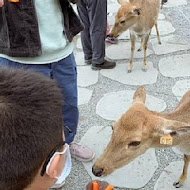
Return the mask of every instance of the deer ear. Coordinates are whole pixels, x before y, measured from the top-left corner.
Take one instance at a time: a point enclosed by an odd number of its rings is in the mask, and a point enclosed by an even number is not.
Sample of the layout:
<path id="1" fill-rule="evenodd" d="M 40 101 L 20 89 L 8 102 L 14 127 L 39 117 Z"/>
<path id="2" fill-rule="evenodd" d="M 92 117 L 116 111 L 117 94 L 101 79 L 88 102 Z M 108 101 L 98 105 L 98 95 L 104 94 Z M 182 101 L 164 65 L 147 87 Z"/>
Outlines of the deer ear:
<path id="1" fill-rule="evenodd" d="M 172 134 L 182 136 L 187 134 L 190 133 L 190 124 L 185 123 L 183 122 L 170 120 L 166 120 L 168 121 L 165 121 L 164 127 L 162 129 L 163 133 L 166 134 Z"/>
<path id="2" fill-rule="evenodd" d="M 133 103 L 136 102 L 140 102 L 145 103 L 146 97 L 146 91 L 144 87 L 145 86 L 141 86 L 139 87 L 138 87 L 133 97 Z"/>
<path id="3" fill-rule="evenodd" d="M 135 5 L 132 10 L 132 15 L 135 16 L 139 16 L 141 13 L 141 9 L 136 7 Z"/>

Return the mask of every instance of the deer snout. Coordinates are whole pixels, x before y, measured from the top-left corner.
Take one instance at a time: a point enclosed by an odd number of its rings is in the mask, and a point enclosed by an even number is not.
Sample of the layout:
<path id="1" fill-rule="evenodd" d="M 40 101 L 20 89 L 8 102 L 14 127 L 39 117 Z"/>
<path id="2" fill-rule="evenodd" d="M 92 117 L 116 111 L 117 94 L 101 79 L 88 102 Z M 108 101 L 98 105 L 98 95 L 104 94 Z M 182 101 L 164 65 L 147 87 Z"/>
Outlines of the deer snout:
<path id="1" fill-rule="evenodd" d="M 93 165 L 92 170 L 92 172 L 95 176 L 100 177 L 102 176 L 104 169 L 102 168 L 95 168 Z"/>

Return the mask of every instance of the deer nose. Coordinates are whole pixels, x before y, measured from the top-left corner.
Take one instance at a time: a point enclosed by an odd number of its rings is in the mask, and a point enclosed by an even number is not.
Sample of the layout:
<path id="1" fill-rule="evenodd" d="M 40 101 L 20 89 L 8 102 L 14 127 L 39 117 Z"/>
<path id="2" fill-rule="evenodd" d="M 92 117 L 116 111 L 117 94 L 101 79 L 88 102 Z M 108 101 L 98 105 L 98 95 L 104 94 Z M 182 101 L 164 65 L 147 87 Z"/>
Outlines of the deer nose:
<path id="1" fill-rule="evenodd" d="M 102 168 L 93 169 L 95 168 L 93 166 L 92 168 L 92 172 L 95 176 L 100 177 L 102 174 L 104 169 Z"/>

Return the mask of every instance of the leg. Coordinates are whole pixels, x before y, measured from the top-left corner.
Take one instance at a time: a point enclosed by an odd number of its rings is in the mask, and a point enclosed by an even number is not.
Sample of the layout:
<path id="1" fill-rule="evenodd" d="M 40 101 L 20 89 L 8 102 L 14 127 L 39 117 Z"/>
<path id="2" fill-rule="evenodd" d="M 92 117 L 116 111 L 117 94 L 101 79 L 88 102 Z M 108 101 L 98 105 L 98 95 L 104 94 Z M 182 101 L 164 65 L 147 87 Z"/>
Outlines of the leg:
<path id="1" fill-rule="evenodd" d="M 93 63 L 98 64 L 100 64 L 104 62 L 105 54 L 105 39 L 106 35 L 107 17 L 107 0 L 86 0 L 88 3 L 88 11 L 90 23 L 90 35 L 91 39 L 93 56 L 92 57 Z"/>
<path id="2" fill-rule="evenodd" d="M 77 143 L 73 142 L 72 142 L 77 131 L 78 122 L 79 114 L 78 108 L 77 83 L 77 76 L 76 63 L 73 54 L 72 54 L 67 57 L 57 62 L 52 64 L 52 78 L 56 79 L 57 83 L 61 90 L 63 97 L 63 112 L 64 126 L 65 126 L 64 130 L 66 138 L 66 142 L 70 144 L 70 148 L 71 156 L 76 159 L 80 161 L 84 161 L 85 162 L 90 161 L 94 158 L 95 154 L 96 153 L 87 147 Z"/>
<path id="3" fill-rule="evenodd" d="M 147 70 L 147 63 L 146 58 L 147 44 L 149 39 L 150 33 L 146 35 L 145 34 L 144 40 L 142 41 L 144 41 L 143 45 L 144 55 L 144 60 L 142 70 L 145 71 Z"/>
<path id="4" fill-rule="evenodd" d="M 161 42 L 158 28 L 157 22 L 156 21 L 155 25 L 157 36 L 158 44 L 161 44 Z"/>
<path id="5" fill-rule="evenodd" d="M 90 33 L 90 23 L 87 7 L 87 2 L 84 0 L 80 0 L 77 5 L 78 12 L 81 19 L 85 27 L 83 31 L 81 31 L 81 41 L 84 53 L 84 59 L 85 59 L 88 64 L 88 62 L 90 63 L 92 59 L 92 47 Z"/>
<path id="6" fill-rule="evenodd" d="M 141 51 L 143 46 L 143 38 L 141 38 L 141 43 L 140 48 L 136 51 Z"/>
<path id="7" fill-rule="evenodd" d="M 64 126 L 67 126 L 68 128 L 65 128 L 65 132 L 66 140 L 67 143 L 71 143 L 73 140 L 77 130 L 79 113 L 78 108 L 78 104 L 77 83 L 77 78 L 76 63 L 73 54 L 72 54 L 67 57 L 57 62 L 52 64 L 52 78 L 56 80 L 58 85 L 60 88 L 62 93 L 63 99 L 63 114 Z M 69 133 L 68 127 L 73 132 L 69 134 Z"/>
<path id="8" fill-rule="evenodd" d="M 135 43 L 136 39 L 135 35 L 134 35 L 130 33 L 131 47 L 131 57 L 130 62 L 128 68 L 128 72 L 129 74 L 132 70 L 133 66 L 134 52 L 135 48 Z"/>
<path id="9" fill-rule="evenodd" d="M 178 181 L 173 184 L 176 188 L 180 188 L 183 184 L 187 178 L 187 173 L 190 160 L 190 156 L 188 155 L 184 155 L 184 164 L 183 171 Z"/>

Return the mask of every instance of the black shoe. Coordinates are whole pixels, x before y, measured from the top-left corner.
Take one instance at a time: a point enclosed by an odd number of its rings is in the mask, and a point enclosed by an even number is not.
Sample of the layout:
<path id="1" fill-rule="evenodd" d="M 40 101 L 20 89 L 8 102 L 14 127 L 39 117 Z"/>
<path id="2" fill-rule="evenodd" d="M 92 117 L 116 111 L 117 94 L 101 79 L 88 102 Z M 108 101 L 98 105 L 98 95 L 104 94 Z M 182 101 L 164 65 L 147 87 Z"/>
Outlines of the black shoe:
<path id="1" fill-rule="evenodd" d="M 111 69 L 115 67 L 116 65 L 116 63 L 114 62 L 109 61 L 105 60 L 104 61 L 102 64 L 98 64 L 92 63 L 91 69 L 92 68 L 94 70 L 109 69 Z"/>

